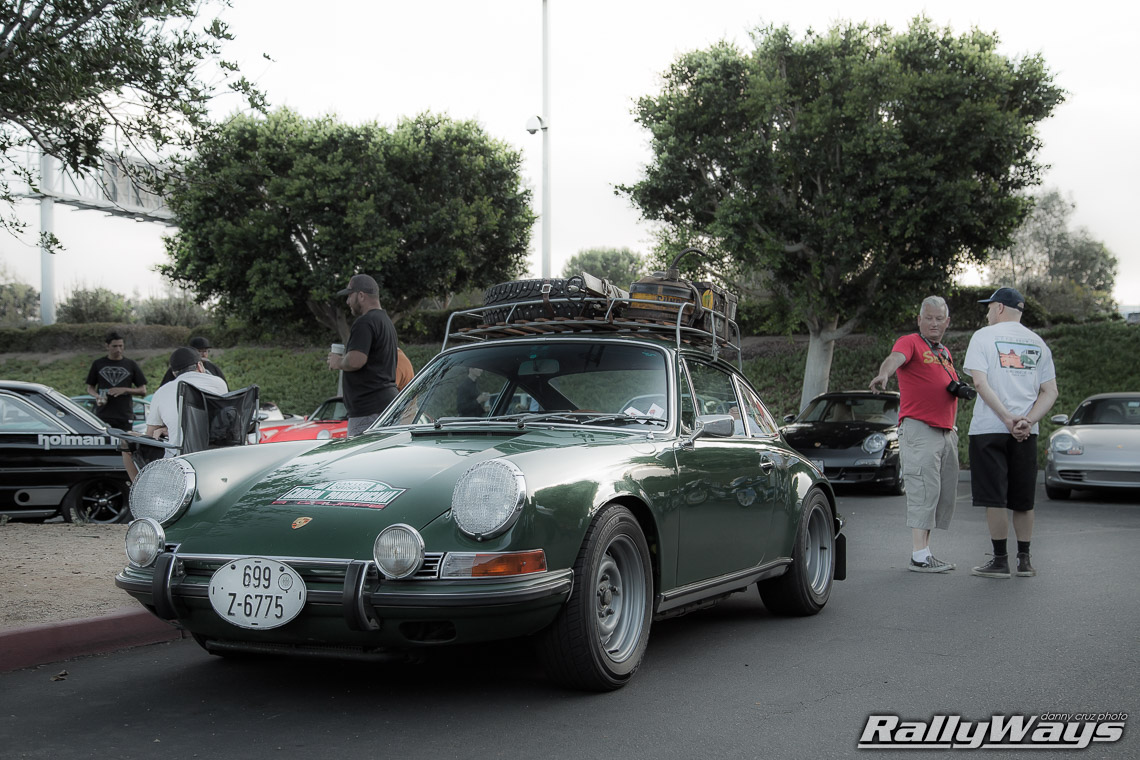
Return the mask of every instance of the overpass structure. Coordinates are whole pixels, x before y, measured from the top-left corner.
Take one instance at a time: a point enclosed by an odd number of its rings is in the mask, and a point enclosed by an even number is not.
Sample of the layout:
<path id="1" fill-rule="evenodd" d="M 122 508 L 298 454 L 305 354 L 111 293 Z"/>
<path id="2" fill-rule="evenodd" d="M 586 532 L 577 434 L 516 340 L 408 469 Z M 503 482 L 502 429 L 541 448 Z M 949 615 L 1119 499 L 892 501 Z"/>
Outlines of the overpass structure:
<path id="1" fill-rule="evenodd" d="M 104 153 L 99 170 L 81 175 L 74 174 L 52 156 L 29 149 L 21 162 L 31 175 L 40 177 L 38 185 L 14 194 L 39 201 L 41 238 L 54 232 L 54 207 L 57 203 L 137 220 L 161 223 L 174 226 L 173 215 L 167 207 L 164 198 L 143 186 L 137 178 L 155 175 L 160 169 L 140 159 Z M 41 242 L 41 270 L 40 303 L 42 325 L 55 323 L 55 297 L 54 254 Z"/>

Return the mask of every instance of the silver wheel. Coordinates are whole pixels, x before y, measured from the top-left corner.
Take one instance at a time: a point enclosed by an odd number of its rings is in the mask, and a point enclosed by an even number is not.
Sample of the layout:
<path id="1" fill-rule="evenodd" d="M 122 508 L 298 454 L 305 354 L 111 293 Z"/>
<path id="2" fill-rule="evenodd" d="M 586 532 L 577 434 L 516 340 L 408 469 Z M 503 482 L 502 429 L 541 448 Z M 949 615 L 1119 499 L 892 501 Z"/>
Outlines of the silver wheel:
<path id="1" fill-rule="evenodd" d="M 822 594 L 830 587 L 834 566 L 834 539 L 830 516 L 826 508 L 817 503 L 812 503 L 806 526 L 804 561 L 805 565 L 805 579 L 808 585 L 815 594 Z"/>
<path id="2" fill-rule="evenodd" d="M 635 651 L 640 640 L 648 591 L 645 582 L 646 572 L 640 553 L 628 536 L 620 535 L 614 538 L 606 548 L 594 579 L 598 639 L 600 647 L 613 662 L 624 662 Z"/>

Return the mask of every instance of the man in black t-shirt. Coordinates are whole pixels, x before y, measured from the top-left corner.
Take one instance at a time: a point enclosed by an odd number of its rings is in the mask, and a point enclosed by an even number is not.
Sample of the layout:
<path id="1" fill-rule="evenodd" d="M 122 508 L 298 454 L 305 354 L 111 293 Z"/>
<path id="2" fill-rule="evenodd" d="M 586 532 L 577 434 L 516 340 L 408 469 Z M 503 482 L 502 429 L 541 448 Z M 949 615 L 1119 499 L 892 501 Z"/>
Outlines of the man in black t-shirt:
<path id="1" fill-rule="evenodd" d="M 348 438 L 358 435 L 370 426 L 396 396 L 397 336 L 392 322 L 380 305 L 377 282 L 370 275 L 358 274 L 352 277 L 348 287 L 338 292 L 337 296 L 344 296 L 352 314 L 357 317 L 352 326 L 344 354 L 328 353 L 329 370 L 344 371 L 343 396 L 348 412 Z"/>
<path id="2" fill-rule="evenodd" d="M 124 357 L 125 341 L 119 333 L 112 331 L 105 336 L 107 357 L 94 360 L 86 377 L 87 392 L 96 399 L 95 415 L 108 426 L 130 431 L 132 427 L 133 413 L 133 397 L 147 395 L 146 379 L 139 365 L 132 360 Z"/>

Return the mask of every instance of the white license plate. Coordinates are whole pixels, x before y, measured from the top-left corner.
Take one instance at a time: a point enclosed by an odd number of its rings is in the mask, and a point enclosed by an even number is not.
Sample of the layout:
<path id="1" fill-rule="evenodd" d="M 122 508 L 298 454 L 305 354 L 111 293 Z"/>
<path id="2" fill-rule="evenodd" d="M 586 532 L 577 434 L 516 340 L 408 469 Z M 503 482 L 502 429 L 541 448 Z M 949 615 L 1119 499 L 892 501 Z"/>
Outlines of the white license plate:
<path id="1" fill-rule="evenodd" d="M 303 580 L 297 572 L 283 563 L 265 558 L 252 557 L 229 561 L 212 575 L 209 585 L 209 599 L 214 609 L 224 620 L 242 628 L 253 629 L 271 629 L 288 623 L 299 614 L 306 601 L 306 588 Z"/>

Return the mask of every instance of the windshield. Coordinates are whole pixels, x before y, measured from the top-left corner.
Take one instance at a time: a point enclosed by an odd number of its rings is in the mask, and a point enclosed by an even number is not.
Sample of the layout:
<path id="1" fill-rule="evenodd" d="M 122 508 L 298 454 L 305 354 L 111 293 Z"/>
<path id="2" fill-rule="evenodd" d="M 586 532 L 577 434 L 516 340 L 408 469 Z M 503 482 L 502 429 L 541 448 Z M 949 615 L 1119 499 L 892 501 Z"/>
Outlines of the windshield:
<path id="1" fill-rule="evenodd" d="M 440 357 L 417 375 L 403 397 L 381 419 L 377 425 L 423 424 L 460 419 L 500 419 L 622 425 L 633 423 L 666 426 L 669 414 L 665 353 L 651 348 L 616 343 L 551 341 L 542 343 L 504 343 L 461 350 Z"/>
<path id="2" fill-rule="evenodd" d="M 308 421 L 342 421 L 346 420 L 348 416 L 345 404 L 341 398 L 333 398 L 325 401 L 310 415 Z"/>
<path id="3" fill-rule="evenodd" d="M 814 399 L 798 417 L 796 422 L 869 422 L 878 424 L 897 425 L 899 412 L 897 397 L 854 397 L 832 396 Z"/>
<path id="4" fill-rule="evenodd" d="M 1126 425 L 1140 425 L 1140 398 L 1110 398 L 1088 399 L 1080 405 L 1074 414 L 1070 424 L 1075 425 L 1094 425 L 1103 424 Z"/>

